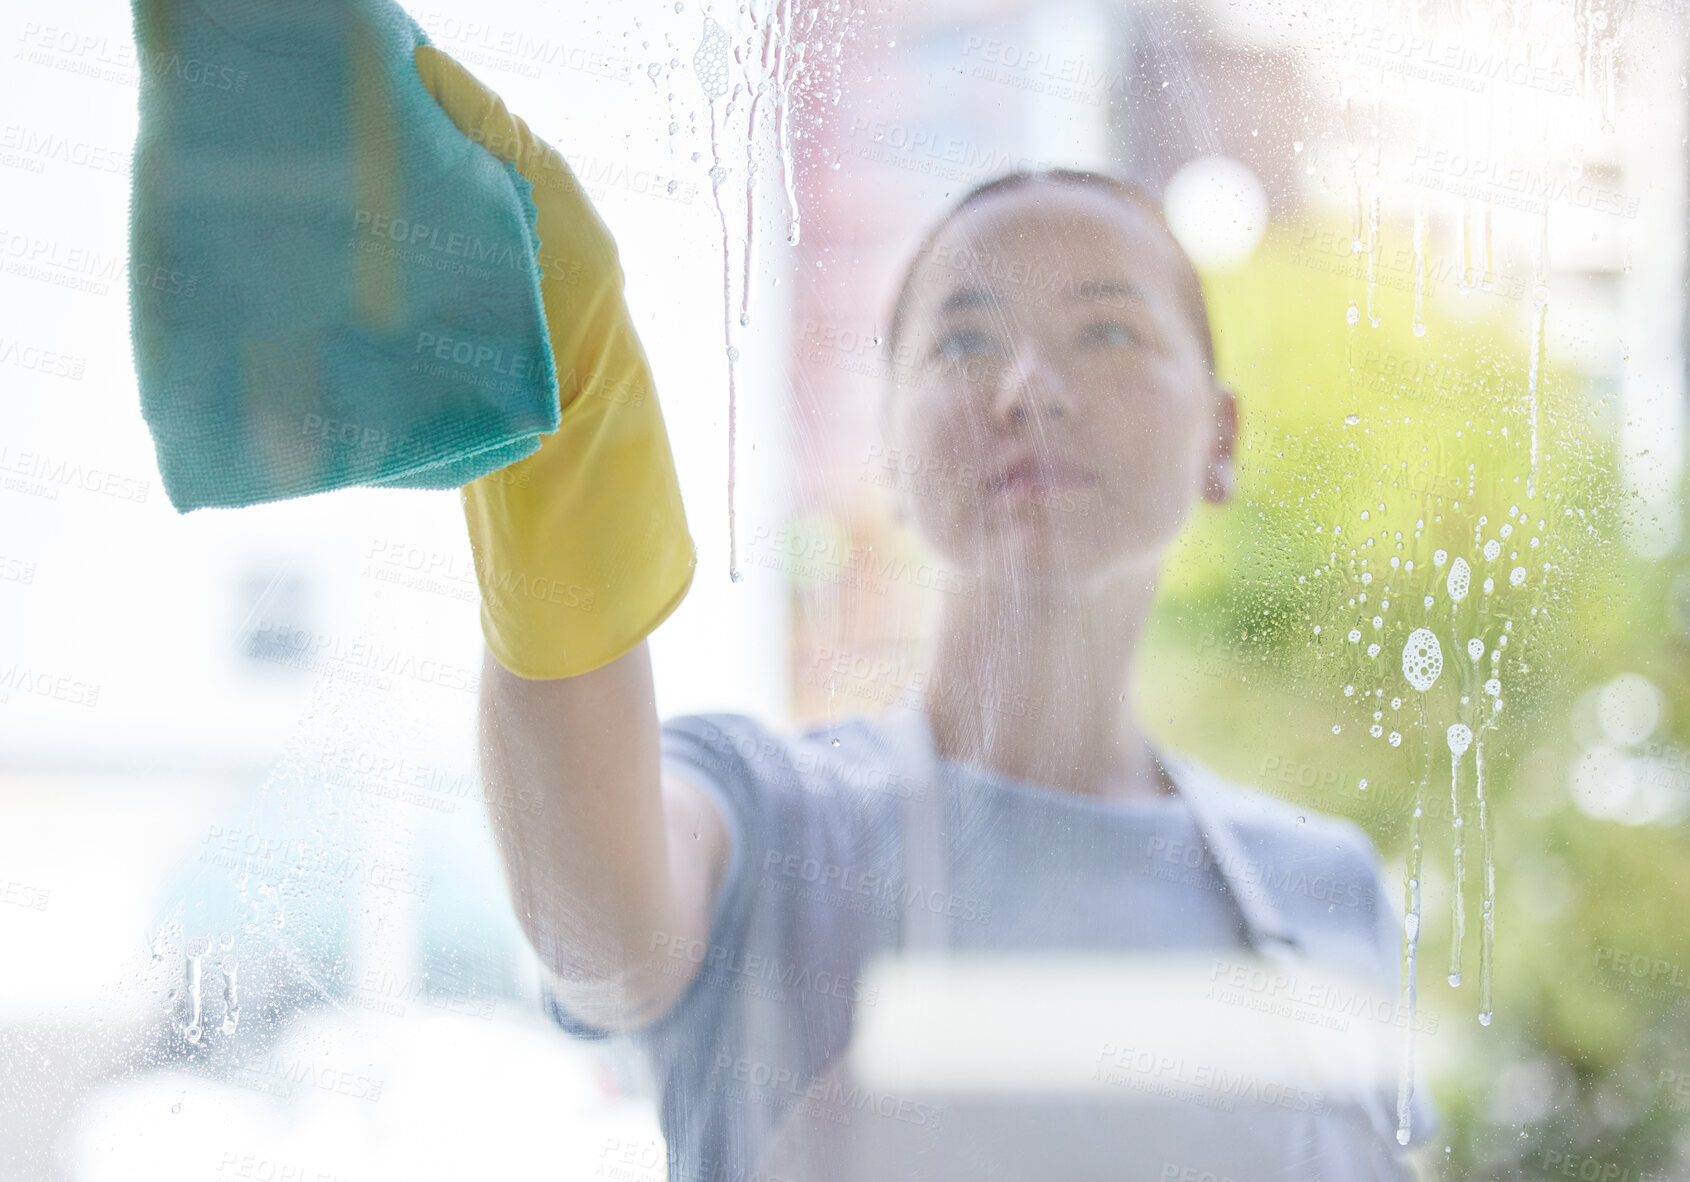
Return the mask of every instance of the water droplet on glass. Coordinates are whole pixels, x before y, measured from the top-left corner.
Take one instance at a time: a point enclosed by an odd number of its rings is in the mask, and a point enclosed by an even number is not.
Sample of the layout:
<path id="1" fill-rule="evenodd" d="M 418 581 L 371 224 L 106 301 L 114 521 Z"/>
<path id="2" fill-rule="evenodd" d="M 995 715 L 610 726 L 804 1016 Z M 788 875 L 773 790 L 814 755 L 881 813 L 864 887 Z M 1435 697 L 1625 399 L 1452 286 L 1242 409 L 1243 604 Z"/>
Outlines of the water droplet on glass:
<path id="1" fill-rule="evenodd" d="M 1404 647 L 1402 664 L 1405 677 L 1415 689 L 1425 693 L 1435 683 L 1443 668 L 1441 646 L 1435 634 L 1423 626 L 1412 631 Z"/>
<path id="2" fill-rule="evenodd" d="M 1516 586 L 1523 584 L 1526 577 L 1526 571 L 1523 566 L 1514 568 L 1511 572 L 1509 578 L 1510 584 Z"/>
<path id="3" fill-rule="evenodd" d="M 1473 734 L 1470 728 L 1463 724 L 1457 723 L 1450 726 L 1447 731 L 1446 740 L 1453 756 L 1458 759 L 1463 755 L 1472 742 Z"/>
<path id="4" fill-rule="evenodd" d="M 1453 972 L 1448 975 L 1448 982 L 1451 987 L 1459 987 L 1461 983 L 1462 977 L 1461 973 L 1457 972 Z"/>
<path id="5" fill-rule="evenodd" d="M 1393 747 L 1400 746 L 1402 739 L 1400 732 L 1393 731 L 1388 737 L 1388 741 Z"/>
<path id="6" fill-rule="evenodd" d="M 1461 602 L 1467 596 L 1470 586 L 1470 568 L 1463 558 L 1455 557 L 1446 584 L 1449 595 L 1456 602 Z"/>
<path id="7" fill-rule="evenodd" d="M 1488 1027 L 1491 1023 L 1493 1014 L 1489 1011 L 1481 1011 L 1478 1016 L 1480 1024 Z"/>
<path id="8" fill-rule="evenodd" d="M 1442 548 L 1435 550 L 1433 557 L 1434 566 L 1438 567 L 1442 567 L 1448 558 L 1448 552 Z"/>
<path id="9" fill-rule="evenodd" d="M 1346 415 L 1345 420 L 1346 425 L 1357 425 L 1360 421 L 1360 415 L 1352 413 L 1353 414 Z"/>
<path id="10" fill-rule="evenodd" d="M 1483 655 L 1485 646 L 1481 638 L 1475 637 L 1470 639 L 1467 645 L 1467 650 L 1471 660 L 1478 661 Z"/>
<path id="11" fill-rule="evenodd" d="M 1360 311 L 1358 306 L 1352 304 L 1348 309 L 1346 313 L 1346 319 L 1349 324 L 1354 325 L 1360 322 Z"/>

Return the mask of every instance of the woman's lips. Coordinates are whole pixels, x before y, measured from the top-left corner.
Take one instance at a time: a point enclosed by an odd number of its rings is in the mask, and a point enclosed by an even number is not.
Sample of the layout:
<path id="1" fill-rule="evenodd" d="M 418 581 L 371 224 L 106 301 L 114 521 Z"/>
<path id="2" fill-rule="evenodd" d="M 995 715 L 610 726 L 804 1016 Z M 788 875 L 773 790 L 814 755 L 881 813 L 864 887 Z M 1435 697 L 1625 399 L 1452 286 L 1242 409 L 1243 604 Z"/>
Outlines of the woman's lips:
<path id="1" fill-rule="evenodd" d="M 1050 487 L 1077 485 L 1094 485 L 1097 477 L 1090 470 L 1079 466 L 1060 462 L 1020 461 L 1008 466 L 993 478 L 991 484 L 992 491 L 1000 493 L 1024 490 L 1036 487 Z"/>

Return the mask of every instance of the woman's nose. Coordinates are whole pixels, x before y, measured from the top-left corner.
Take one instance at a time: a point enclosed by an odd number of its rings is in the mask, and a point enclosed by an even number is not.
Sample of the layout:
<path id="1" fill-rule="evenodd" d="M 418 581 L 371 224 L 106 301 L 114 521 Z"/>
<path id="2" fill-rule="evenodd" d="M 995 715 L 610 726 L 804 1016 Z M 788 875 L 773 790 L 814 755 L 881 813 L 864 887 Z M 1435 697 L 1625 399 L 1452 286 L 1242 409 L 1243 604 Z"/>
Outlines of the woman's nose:
<path id="1" fill-rule="evenodd" d="M 1069 393 L 1062 375 L 1038 347 L 1030 344 L 1018 347 L 1000 374 L 995 410 L 998 418 L 1020 425 L 1031 419 L 1056 420 L 1064 418 L 1069 412 Z"/>

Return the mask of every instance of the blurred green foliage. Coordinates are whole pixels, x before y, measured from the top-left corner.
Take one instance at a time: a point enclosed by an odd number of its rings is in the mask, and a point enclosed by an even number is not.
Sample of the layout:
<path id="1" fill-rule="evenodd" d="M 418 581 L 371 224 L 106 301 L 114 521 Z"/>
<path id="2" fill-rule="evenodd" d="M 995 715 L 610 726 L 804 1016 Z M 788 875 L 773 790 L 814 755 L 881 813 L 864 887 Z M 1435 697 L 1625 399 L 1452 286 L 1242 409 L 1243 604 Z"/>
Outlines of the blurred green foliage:
<path id="1" fill-rule="evenodd" d="M 1625 510 L 1612 437 L 1616 397 L 1601 380 L 1545 361 L 1538 386 L 1538 478 L 1533 482 L 1530 370 L 1533 293 L 1504 285 L 1463 293 L 1427 277 L 1422 334 L 1416 334 L 1413 281 L 1366 287 L 1364 262 L 1317 251 L 1313 234 L 1278 227 L 1241 269 L 1205 277 L 1223 378 L 1241 394 L 1240 487 L 1229 507 L 1199 510 L 1169 563 L 1140 672 L 1141 717 L 1166 741 L 1240 781 L 1361 824 L 1400 874 L 1421 800 L 1425 895 L 1418 975 L 1422 1005 L 1443 1023 L 1425 1046 L 1443 1126 L 1445 1177 L 1558 1177 L 1568 1161 L 1681 1177 L 1690 1161 L 1683 1111 L 1690 1108 L 1690 882 L 1683 827 L 1599 820 L 1575 808 L 1566 783 L 1582 742 L 1577 722 L 1579 696 L 1625 671 L 1641 672 L 1661 690 L 1669 707 L 1650 749 L 1683 778 L 1690 762 L 1671 731 L 1689 697 L 1683 624 L 1671 608 L 1683 555 L 1645 562 L 1622 545 L 1619 518 Z M 1481 862 L 1473 750 L 1464 754 L 1459 796 L 1465 839 L 1463 984 L 1448 985 L 1454 808 L 1447 727 L 1459 721 L 1480 734 L 1496 865 L 1495 1022 L 1478 1024 Z M 1404 677 L 1403 644 L 1421 626 L 1438 635 L 1444 671 L 1423 695 Z M 1467 596 L 1457 601 L 1448 579 L 1458 557 L 1472 569 Z M 1474 637 L 1484 644 L 1476 663 L 1465 650 Z"/>

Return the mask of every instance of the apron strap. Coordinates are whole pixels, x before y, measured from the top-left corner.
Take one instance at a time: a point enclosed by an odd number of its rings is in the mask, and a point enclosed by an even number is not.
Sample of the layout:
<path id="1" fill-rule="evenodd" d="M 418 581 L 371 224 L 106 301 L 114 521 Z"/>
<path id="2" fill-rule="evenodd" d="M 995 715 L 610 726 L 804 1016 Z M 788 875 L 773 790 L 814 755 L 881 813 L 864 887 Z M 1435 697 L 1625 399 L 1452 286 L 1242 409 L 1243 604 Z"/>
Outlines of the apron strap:
<path id="1" fill-rule="evenodd" d="M 948 895 L 948 868 L 945 853 L 942 786 L 930 725 L 924 713 L 917 707 L 896 706 L 882 714 L 882 723 L 891 739 L 894 768 L 902 773 L 907 792 L 901 796 L 903 883 L 903 905 L 900 909 L 898 948 L 902 951 L 940 952 L 947 946 L 949 935 L 944 906 Z"/>
<path id="2" fill-rule="evenodd" d="M 1153 749 L 1153 756 L 1166 768 L 1179 793 L 1190 808 L 1212 864 L 1242 918 L 1246 941 L 1256 953 L 1278 960 L 1292 960 L 1304 954 L 1303 946 L 1259 881 L 1252 883 L 1244 879 L 1249 862 L 1235 834 L 1221 819 L 1222 807 L 1205 770 Z"/>
<path id="3" fill-rule="evenodd" d="M 1244 920 L 1247 942 L 1261 957 L 1289 966 L 1307 957 L 1307 949 L 1291 929 L 1258 880 L 1254 885 L 1242 879 L 1248 863 L 1243 849 L 1231 829 L 1219 820 L 1219 810 L 1209 772 L 1186 762 L 1157 754 L 1198 820 L 1198 827 L 1217 871 Z M 1354 1097 L 1383 1145 L 1394 1144 L 1397 1125 L 1393 1098 L 1371 1088 Z M 1402 1163 L 1393 1158 L 1393 1178 L 1408 1178 Z"/>
<path id="4" fill-rule="evenodd" d="M 944 807 L 938 761 L 927 716 L 917 707 L 895 706 L 883 713 L 880 722 L 890 740 L 889 755 L 910 791 L 901 797 L 904 906 L 900 910 L 898 950 L 928 953 L 944 952 L 950 937 L 944 909 L 949 877 L 943 829 Z M 1207 770 L 1152 748 L 1153 757 L 1166 769 L 1179 794 L 1190 808 L 1199 836 L 1240 917 L 1246 944 L 1263 958 L 1291 966 L 1306 956 L 1308 952 L 1260 883 L 1246 880 L 1249 861 L 1236 835 L 1222 819 L 1226 808 Z M 1370 1090 L 1358 1100 L 1379 1138 L 1394 1141 L 1395 1117 L 1387 1098 Z"/>
<path id="5" fill-rule="evenodd" d="M 882 715 L 881 722 L 891 741 L 890 754 L 910 791 L 901 797 L 904 905 L 900 917 L 899 948 L 940 951 L 950 942 L 944 902 L 949 882 L 945 855 L 942 785 L 930 725 L 920 708 L 896 705 Z M 1244 880 L 1249 862 L 1234 834 L 1220 818 L 1221 808 L 1203 770 L 1153 750 L 1191 811 L 1210 860 L 1241 917 L 1246 943 L 1265 957 L 1288 959 L 1302 955 L 1302 945 L 1260 884 Z"/>

